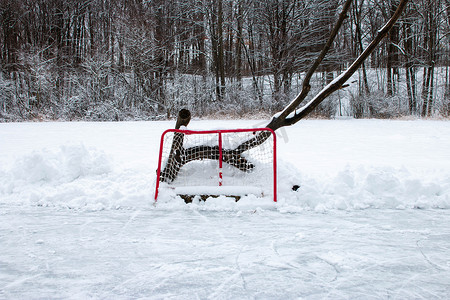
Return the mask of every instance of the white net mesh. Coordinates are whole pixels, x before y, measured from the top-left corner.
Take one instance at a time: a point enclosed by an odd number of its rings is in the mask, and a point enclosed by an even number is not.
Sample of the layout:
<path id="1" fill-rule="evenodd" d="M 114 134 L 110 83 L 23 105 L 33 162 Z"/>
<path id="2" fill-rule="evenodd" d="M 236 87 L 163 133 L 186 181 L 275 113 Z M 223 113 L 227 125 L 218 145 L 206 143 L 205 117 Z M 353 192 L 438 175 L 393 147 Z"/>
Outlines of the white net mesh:
<path id="1" fill-rule="evenodd" d="M 169 131 L 164 134 L 161 152 L 161 163 L 159 180 L 163 186 L 180 188 L 189 187 L 181 190 L 188 190 L 190 194 L 218 194 L 222 190 L 226 194 L 235 195 L 253 193 L 257 193 L 265 195 L 273 195 L 274 179 L 274 162 L 275 156 L 273 131 L 260 129 L 250 131 L 246 130 L 208 132 L 176 131 Z M 222 169 L 220 166 L 222 160 Z"/>

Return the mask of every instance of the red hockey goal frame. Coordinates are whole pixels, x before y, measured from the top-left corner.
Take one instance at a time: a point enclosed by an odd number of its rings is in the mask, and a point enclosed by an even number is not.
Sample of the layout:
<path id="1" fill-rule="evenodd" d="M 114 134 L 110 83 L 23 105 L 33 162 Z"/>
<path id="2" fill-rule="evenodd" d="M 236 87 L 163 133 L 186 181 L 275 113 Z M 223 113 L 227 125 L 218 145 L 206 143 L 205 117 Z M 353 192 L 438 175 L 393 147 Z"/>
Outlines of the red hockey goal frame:
<path id="1" fill-rule="evenodd" d="M 247 129 L 235 129 L 213 130 L 207 130 L 203 131 L 193 130 L 169 129 L 163 132 L 161 136 L 158 162 L 157 175 L 155 194 L 155 202 L 157 201 L 159 190 L 161 174 L 161 168 L 163 156 L 163 152 L 164 142 L 165 136 L 169 133 L 181 133 L 185 135 L 194 135 L 213 134 L 217 134 L 218 141 L 219 155 L 218 164 L 219 162 L 218 186 L 222 186 L 222 166 L 223 162 L 222 155 L 222 134 L 231 133 L 250 132 L 254 132 L 252 133 L 267 131 L 265 132 L 270 132 L 273 142 L 272 162 L 273 166 L 273 201 L 277 203 L 277 165 L 276 138 L 276 134 L 272 129 L 268 128 L 251 128 Z"/>

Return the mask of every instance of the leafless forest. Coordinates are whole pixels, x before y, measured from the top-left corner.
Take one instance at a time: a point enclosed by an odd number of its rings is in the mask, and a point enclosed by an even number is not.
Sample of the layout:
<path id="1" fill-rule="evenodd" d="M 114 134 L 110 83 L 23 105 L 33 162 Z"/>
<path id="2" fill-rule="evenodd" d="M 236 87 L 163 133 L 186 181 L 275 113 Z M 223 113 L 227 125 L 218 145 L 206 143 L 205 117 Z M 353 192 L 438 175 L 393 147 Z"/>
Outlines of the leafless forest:
<path id="1" fill-rule="evenodd" d="M 341 0 L 135 0 L 122 1 L 116 0 L 0 0 L 0 121 L 35 120 L 112 120 L 159 119 L 174 116 L 182 107 L 191 110 L 195 116 L 212 116 L 269 115 L 285 107 L 301 88 L 302 77 L 325 43 L 342 5 Z M 411 0 L 402 16 L 388 36 L 359 70 L 350 86 L 334 94 L 317 107 L 314 114 L 321 117 L 345 115 L 361 118 L 368 117 L 389 118 L 403 116 L 425 117 L 436 116 L 448 117 L 450 113 L 449 51 L 450 47 L 450 0 Z M 397 0 L 354 0 L 346 20 L 322 66 L 314 76 L 313 89 L 319 89 L 328 83 L 355 59 L 391 15 L 397 4 Z"/>

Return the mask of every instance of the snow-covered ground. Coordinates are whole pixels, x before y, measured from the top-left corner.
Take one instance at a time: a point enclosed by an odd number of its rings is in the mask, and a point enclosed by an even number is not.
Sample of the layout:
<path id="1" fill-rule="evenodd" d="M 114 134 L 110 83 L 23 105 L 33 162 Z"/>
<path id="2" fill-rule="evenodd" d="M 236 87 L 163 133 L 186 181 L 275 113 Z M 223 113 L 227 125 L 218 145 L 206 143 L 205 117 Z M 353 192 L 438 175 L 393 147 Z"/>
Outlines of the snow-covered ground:
<path id="1" fill-rule="evenodd" d="M 278 132 L 279 183 L 278 204 L 273 203 L 270 198 L 245 197 L 236 203 L 228 198 L 211 199 L 186 205 L 181 199 L 162 195 L 156 205 L 153 201 L 155 174 L 160 135 L 165 129 L 173 127 L 174 122 L 78 123 L 18 123 L 0 124 L 0 298 L 13 299 L 62 298 L 84 299 L 88 298 L 119 299 L 141 298 L 160 299 L 251 299 L 256 298 L 289 299 L 293 298 L 320 299 L 444 299 L 450 296 L 450 121 L 308 120 Z M 257 121 L 194 121 L 188 127 L 192 129 L 261 127 L 264 123 Z M 302 187 L 296 192 L 290 189 L 295 183 Z"/>

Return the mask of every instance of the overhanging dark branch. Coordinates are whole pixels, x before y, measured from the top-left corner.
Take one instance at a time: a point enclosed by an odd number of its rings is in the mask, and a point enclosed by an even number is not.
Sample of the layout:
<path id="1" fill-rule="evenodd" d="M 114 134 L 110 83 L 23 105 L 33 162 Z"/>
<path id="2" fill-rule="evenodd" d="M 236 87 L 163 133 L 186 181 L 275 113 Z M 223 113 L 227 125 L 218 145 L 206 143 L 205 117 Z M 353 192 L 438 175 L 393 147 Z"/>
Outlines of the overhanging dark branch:
<path id="1" fill-rule="evenodd" d="M 318 65 L 326 54 L 329 49 L 324 48 L 316 61 L 308 72 L 304 82 L 302 90 L 296 98 L 278 115 L 273 117 L 267 127 L 275 130 L 281 127 L 294 124 L 309 114 L 325 99 L 334 92 L 342 88 L 342 85 L 353 75 L 379 44 L 395 24 L 401 15 L 408 1 L 409 0 L 401 0 L 395 12 L 385 25 L 379 30 L 377 35 L 363 52 L 351 65 L 345 72 L 340 75 L 322 90 L 310 101 L 303 107 L 297 110 L 298 105 L 306 98 L 310 90 L 309 81 L 313 72 L 317 69 Z M 345 17 L 349 7 L 349 1 L 346 1 L 342 11 L 329 39 L 328 42 L 332 43 Z"/>
<path id="2" fill-rule="evenodd" d="M 314 73 L 320 65 L 325 57 L 329 51 L 343 23 L 347 16 L 348 11 L 353 0 L 347 0 L 344 4 L 341 12 L 336 22 L 324 47 L 321 52 L 307 72 L 304 80 L 303 81 L 302 90 L 297 96 L 278 116 L 273 118 L 267 127 L 275 130 L 279 128 L 288 125 L 284 124 L 284 120 L 296 109 L 307 96 L 309 94 L 311 86 L 310 85 L 310 81 Z"/>

